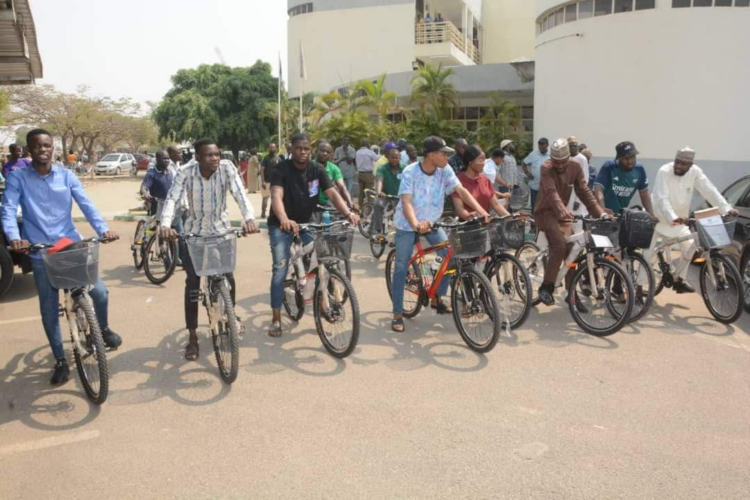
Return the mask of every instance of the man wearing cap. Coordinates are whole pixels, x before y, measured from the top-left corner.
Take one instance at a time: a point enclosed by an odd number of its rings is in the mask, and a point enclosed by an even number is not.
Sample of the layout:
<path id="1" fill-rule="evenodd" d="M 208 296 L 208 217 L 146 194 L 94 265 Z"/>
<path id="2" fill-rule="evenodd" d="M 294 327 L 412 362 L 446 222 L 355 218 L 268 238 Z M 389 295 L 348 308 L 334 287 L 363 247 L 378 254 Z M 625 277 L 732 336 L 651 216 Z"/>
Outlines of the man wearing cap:
<path id="1" fill-rule="evenodd" d="M 363 139 L 360 148 L 356 153 L 355 157 L 358 174 L 358 198 L 359 206 L 362 207 L 365 195 L 365 190 L 373 188 L 375 163 L 379 160 L 380 156 L 371 150 L 366 139 Z"/>
<path id="2" fill-rule="evenodd" d="M 389 163 L 388 157 L 391 150 L 398 150 L 398 146 L 393 141 L 388 141 L 383 145 L 382 150 L 382 154 L 375 164 L 374 169 L 374 173 L 377 177 L 377 173 L 380 167 Z"/>
<path id="3" fill-rule="evenodd" d="M 456 152 L 447 146 L 442 138 L 433 136 L 424 140 L 424 159 L 420 162 L 409 166 L 403 171 L 399 192 L 400 200 L 394 215 L 396 253 L 392 292 L 393 314 L 392 329 L 397 332 L 404 332 L 403 310 L 404 290 L 416 233 L 422 234 L 432 246 L 446 241 L 447 237 L 442 229 L 432 231 L 432 224 L 439 219 L 443 212 L 444 198 L 456 192 L 464 203 L 482 216 L 488 217 L 488 214 L 462 185 L 451 168 L 445 168 L 448 163 L 448 155 Z M 436 299 L 432 301 L 432 306 L 439 314 L 450 313 L 452 309 L 441 300 L 448 288 L 450 280 L 444 278 L 440 283 Z M 444 257 L 446 253 L 443 249 L 438 254 Z"/>
<path id="4" fill-rule="evenodd" d="M 600 205 L 618 215 L 628 208 L 637 190 L 639 194 L 642 206 L 649 214 L 653 215 L 653 211 L 647 175 L 644 166 L 637 159 L 638 152 L 633 142 L 625 141 L 616 145 L 616 159 L 607 161 L 602 167 L 594 182 L 594 192 Z"/>
<path id="5" fill-rule="evenodd" d="M 448 162 L 451 167 L 456 175 L 460 174 L 465 168 L 463 160 L 464 155 L 469 145 L 468 144 L 467 140 L 463 138 L 459 138 L 456 142 L 455 147 L 455 153 L 450 157 Z"/>
<path id="6" fill-rule="evenodd" d="M 523 161 L 523 170 L 529 181 L 532 211 L 536 203 L 540 187 L 541 168 L 542 164 L 550 159 L 549 148 L 549 143 L 547 138 L 540 138 L 538 142 L 538 150 L 531 152 Z"/>
<path id="7" fill-rule="evenodd" d="M 712 205 L 719 208 L 723 215 L 737 216 L 738 212 L 732 207 L 708 178 L 699 166 L 693 164 L 695 151 L 686 146 L 677 152 L 675 161 L 662 166 L 658 171 L 653 192 L 653 213 L 660 220 L 656 226 L 651 248 L 644 255 L 653 267 L 656 263 L 656 254 L 654 250 L 660 238 L 676 238 L 691 235 L 688 218 L 695 188 Z M 695 292 L 694 288 L 686 281 L 689 265 L 685 267 L 672 288 L 679 294 Z M 687 254 L 692 244 L 692 240 L 680 243 L 683 258 L 691 260 L 692 256 Z"/>
<path id="8" fill-rule="evenodd" d="M 588 187 L 584 174 L 578 162 L 572 160 L 568 143 L 565 139 L 559 139 L 552 144 L 551 158 L 542 165 L 540 181 L 540 195 L 534 210 L 534 217 L 540 231 L 544 231 L 549 244 L 549 254 L 543 282 L 539 290 L 539 299 L 548 306 L 554 305 L 554 292 L 556 279 L 568 251 L 568 245 L 566 238 L 573 234 L 573 214 L 569 207 L 570 201 L 575 194 L 595 217 L 600 217 L 605 214 L 603 208 L 598 204 L 594 195 Z"/>

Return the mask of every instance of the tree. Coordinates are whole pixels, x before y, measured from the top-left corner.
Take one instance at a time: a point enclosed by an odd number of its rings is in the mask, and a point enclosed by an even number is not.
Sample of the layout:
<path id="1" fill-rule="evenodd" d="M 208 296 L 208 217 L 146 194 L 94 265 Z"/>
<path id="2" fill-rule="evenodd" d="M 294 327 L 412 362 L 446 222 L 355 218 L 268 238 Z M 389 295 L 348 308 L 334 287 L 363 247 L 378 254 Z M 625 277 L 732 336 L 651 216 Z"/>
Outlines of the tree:
<path id="1" fill-rule="evenodd" d="M 440 121 L 448 118 L 447 112 L 450 108 L 458 105 L 457 93 L 454 85 L 447 80 L 454 74 L 452 68 L 444 69 L 440 66 L 425 66 L 420 68 L 411 82 L 412 90 L 412 101 L 418 103 L 420 111 L 425 115 L 429 115 L 430 119 Z"/>
<path id="2" fill-rule="evenodd" d="M 4 91 L 0 90 L 0 126 L 6 125 L 5 124 L 10 107 L 10 96 Z"/>
<path id="3" fill-rule="evenodd" d="M 379 120 L 379 124 L 384 124 L 388 113 L 395 109 L 395 101 L 398 95 L 393 91 L 386 90 L 385 83 L 387 74 L 383 72 L 375 81 L 367 80 L 360 80 L 354 87 L 353 91 L 360 94 L 359 99 L 359 105 L 371 108 L 378 113 Z"/>
<path id="4" fill-rule="evenodd" d="M 158 143 L 158 129 L 155 123 L 149 117 L 126 117 L 125 130 L 125 136 L 124 141 L 132 152 L 138 152 L 147 147 L 152 150 Z"/>
<path id="5" fill-rule="evenodd" d="M 277 79 L 272 75 L 269 63 L 259 61 L 250 68 L 232 68 L 222 65 L 202 65 L 195 69 L 182 69 L 172 77 L 173 88 L 169 90 L 152 115 L 159 129 L 159 137 L 168 137 L 173 140 L 192 140 L 202 137 L 210 137 L 216 140 L 221 147 L 230 149 L 238 159 L 240 150 L 258 146 L 266 142 L 276 130 L 276 119 L 270 116 L 269 105 L 277 100 Z"/>
<path id="6" fill-rule="evenodd" d="M 523 135 L 523 127 L 520 106 L 508 100 L 502 99 L 498 93 L 491 94 L 491 105 L 488 110 L 487 114 L 480 119 L 479 141 L 484 148 L 498 147 L 502 140 L 507 139 L 514 140 L 518 144 Z"/>

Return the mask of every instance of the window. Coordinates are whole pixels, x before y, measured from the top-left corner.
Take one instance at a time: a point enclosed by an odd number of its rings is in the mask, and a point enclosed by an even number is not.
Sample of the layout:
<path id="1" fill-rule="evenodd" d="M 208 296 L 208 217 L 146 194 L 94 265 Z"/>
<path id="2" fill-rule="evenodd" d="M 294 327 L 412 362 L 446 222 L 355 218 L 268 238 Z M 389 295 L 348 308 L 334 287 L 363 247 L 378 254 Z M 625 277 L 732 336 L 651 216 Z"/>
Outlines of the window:
<path id="1" fill-rule="evenodd" d="M 469 120 L 477 120 L 479 117 L 479 109 L 475 107 L 468 107 L 470 108 L 466 108 L 466 119 Z"/>
<path id="2" fill-rule="evenodd" d="M 574 21 L 577 19 L 577 4 L 572 4 L 565 7 L 565 21 L 566 23 Z"/>
<path id="3" fill-rule="evenodd" d="M 292 17 L 299 15 L 313 12 L 313 3 L 306 3 L 301 5 L 294 7 L 288 11 L 289 16 Z"/>
<path id="4" fill-rule="evenodd" d="M 694 7 L 712 7 L 713 3 L 713 0 L 694 0 Z"/>
<path id="5" fill-rule="evenodd" d="M 746 192 L 750 186 L 750 178 L 742 179 L 731 186 L 724 192 L 724 196 L 728 203 L 732 205 L 736 205 L 740 200 Z"/>
<path id="6" fill-rule="evenodd" d="M 478 130 L 478 122 L 476 121 L 468 121 L 470 122 L 466 122 L 466 127 L 467 131 L 473 132 Z"/>
<path id="7" fill-rule="evenodd" d="M 715 5 L 715 6 L 720 7 L 731 7 L 733 4 L 733 0 L 716 0 Z"/>
<path id="8" fill-rule="evenodd" d="M 579 7 L 578 18 L 580 19 L 589 18 L 593 16 L 593 0 L 584 0 L 579 3 Z"/>
<path id="9" fill-rule="evenodd" d="M 672 3 L 672 7 L 675 8 L 681 8 L 690 7 L 691 5 L 691 0 L 673 0 Z"/>
<path id="10" fill-rule="evenodd" d="M 628 12 L 633 11 L 633 0 L 615 0 L 615 6 L 614 11 L 615 13 Z"/>
<path id="11" fill-rule="evenodd" d="M 555 26 L 563 25 L 564 21 L 564 9 L 560 9 L 555 12 Z"/>
<path id="12" fill-rule="evenodd" d="M 635 5 L 635 10 L 655 9 L 655 0 L 636 0 Z"/>
<path id="13" fill-rule="evenodd" d="M 735 0 L 735 6 L 738 7 L 746 7 L 750 6 L 750 0 Z"/>
<path id="14" fill-rule="evenodd" d="M 534 114 L 534 107 L 525 106 L 523 107 L 522 108 L 522 119 L 525 120 L 533 120 Z"/>
<path id="15" fill-rule="evenodd" d="M 612 13 L 612 0 L 595 0 L 595 16 L 607 15 Z"/>

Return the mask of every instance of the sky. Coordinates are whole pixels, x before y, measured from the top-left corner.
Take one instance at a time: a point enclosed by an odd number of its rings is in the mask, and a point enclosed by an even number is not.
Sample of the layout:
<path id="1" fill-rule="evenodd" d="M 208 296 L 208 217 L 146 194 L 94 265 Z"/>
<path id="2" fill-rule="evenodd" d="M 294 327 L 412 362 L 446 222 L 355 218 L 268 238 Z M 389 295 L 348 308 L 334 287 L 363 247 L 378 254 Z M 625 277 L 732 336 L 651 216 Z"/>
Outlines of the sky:
<path id="1" fill-rule="evenodd" d="M 81 84 L 89 85 L 93 94 L 117 99 L 131 96 L 136 102 L 159 101 L 171 87 L 170 77 L 179 69 L 194 68 L 201 64 L 221 63 L 221 57 L 229 66 L 250 66 L 259 59 L 272 64 L 274 75 L 278 73 L 279 51 L 286 75 L 286 46 L 287 0 L 30 0 L 44 69 L 44 79 L 37 80 L 37 84 L 53 84 L 59 91 L 72 92 Z"/>

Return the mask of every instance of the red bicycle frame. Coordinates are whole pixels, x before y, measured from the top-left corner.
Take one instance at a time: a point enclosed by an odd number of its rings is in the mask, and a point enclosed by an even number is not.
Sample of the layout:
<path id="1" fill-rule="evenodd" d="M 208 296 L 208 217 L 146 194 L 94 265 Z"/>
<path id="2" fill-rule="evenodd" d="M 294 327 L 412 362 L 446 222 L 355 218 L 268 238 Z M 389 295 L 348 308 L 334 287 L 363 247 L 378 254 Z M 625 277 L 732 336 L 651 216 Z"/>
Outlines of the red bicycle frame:
<path id="1" fill-rule="evenodd" d="M 413 264 L 416 262 L 422 272 L 422 278 L 424 287 L 427 291 L 428 298 L 432 299 L 436 297 L 439 286 L 442 280 L 446 274 L 454 274 L 455 270 L 448 270 L 453 256 L 453 250 L 448 241 L 445 241 L 436 245 L 423 249 L 419 236 L 417 234 L 415 243 L 417 250 L 410 260 L 408 269 L 411 269 Z M 425 272 L 424 265 L 424 257 L 430 254 L 435 253 L 447 247 L 447 253 L 431 285 L 428 288 L 428 280 L 432 273 Z"/>

